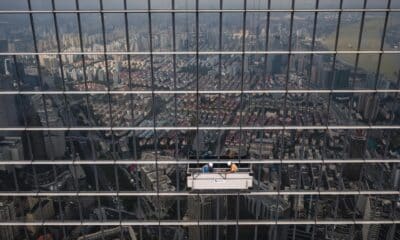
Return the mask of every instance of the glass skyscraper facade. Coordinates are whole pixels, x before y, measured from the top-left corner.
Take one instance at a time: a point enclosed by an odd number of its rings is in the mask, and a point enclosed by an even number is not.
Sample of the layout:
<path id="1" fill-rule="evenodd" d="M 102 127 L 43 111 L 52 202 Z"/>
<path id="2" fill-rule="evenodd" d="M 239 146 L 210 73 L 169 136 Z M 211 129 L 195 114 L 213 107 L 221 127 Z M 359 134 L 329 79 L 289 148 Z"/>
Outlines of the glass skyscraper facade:
<path id="1" fill-rule="evenodd" d="M 111 239 L 235 240 L 282 239 L 400 239 L 400 0 L 0 0 L 0 240 L 24 239 Z M 230 173 L 217 171 L 228 168 L 227 162 L 235 163 L 240 171 Z M 213 162 L 215 171 L 211 173 L 200 172 L 200 167 Z"/>

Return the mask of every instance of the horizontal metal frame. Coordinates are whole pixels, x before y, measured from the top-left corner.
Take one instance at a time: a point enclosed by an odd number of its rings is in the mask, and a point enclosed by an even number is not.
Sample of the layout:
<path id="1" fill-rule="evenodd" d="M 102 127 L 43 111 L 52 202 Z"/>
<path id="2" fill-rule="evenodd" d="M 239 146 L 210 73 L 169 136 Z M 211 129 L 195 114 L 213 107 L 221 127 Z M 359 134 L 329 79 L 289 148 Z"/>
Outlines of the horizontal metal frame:
<path id="1" fill-rule="evenodd" d="M 309 51 L 305 50 L 299 51 L 292 51 L 294 50 L 286 51 L 281 50 L 279 51 L 198 51 L 200 52 L 194 51 L 135 51 L 90 51 L 80 52 L 75 51 L 67 52 L 69 51 L 59 52 L 1 52 L 0 56 L 26 56 L 49 55 L 114 55 L 197 55 L 240 55 L 244 54 L 249 55 L 263 55 L 268 54 L 272 55 L 276 54 L 279 55 L 314 54 L 400 54 L 400 50 L 359 50 L 361 51 L 353 50 L 331 50 Z"/>
<path id="2" fill-rule="evenodd" d="M 149 9 L 131 9 L 123 10 L 125 9 L 102 10 L 98 9 L 82 10 L 21 10 L 0 10 L 0 14 L 26 14 L 30 13 L 35 14 L 41 14 L 46 13 L 50 14 L 55 13 L 222 13 L 236 13 L 253 12 L 257 13 L 270 12 L 321 12 L 400 12 L 400 8 L 341 8 L 333 8 L 329 9 L 197 9 Z"/>
<path id="3" fill-rule="evenodd" d="M 69 91 L 55 91 L 51 90 L 47 91 L 0 91 L 0 95 L 83 95 L 88 94 L 92 95 L 101 94 L 141 94 L 145 95 L 146 94 L 150 95 L 154 93 L 155 94 L 220 94 L 286 94 L 284 93 L 293 94 L 308 94 L 319 93 L 323 94 L 340 93 L 400 93 L 400 89 L 338 89 L 326 90 L 322 89 L 314 90 L 301 89 L 277 90 L 267 89 L 265 90 L 200 90 L 199 91 L 193 90 L 157 90 L 153 91 L 149 90 L 116 90 L 92 91 L 88 91 L 84 90 L 80 91 L 73 90 Z"/>
<path id="4" fill-rule="evenodd" d="M 391 130 L 400 129 L 400 125 L 358 125 L 350 126 L 352 125 L 328 126 L 290 126 L 284 125 L 286 126 L 219 126 L 221 127 L 205 126 L 181 127 L 168 126 L 142 127 L 85 127 L 4 127 L 0 128 L 0 132 L 3 131 L 130 131 L 152 131 L 156 130 L 167 131 L 171 131 L 175 130 L 178 131 L 182 130 L 186 131 L 203 130 L 326 130 L 367 129 L 373 129 L 382 130 L 386 129 Z"/>
<path id="5" fill-rule="evenodd" d="M 132 164 L 139 165 L 152 165 L 156 163 L 156 160 L 145 160 L 123 159 L 118 160 L 32 160 L 23 160 L 19 161 L 11 160 L 0 160 L 0 166 L 3 165 L 105 165 L 124 164 L 128 165 Z M 387 163 L 400 163 L 400 159 L 310 159 L 312 160 L 304 159 L 281 159 L 283 160 L 275 159 L 250 159 L 252 160 L 241 159 L 240 163 L 247 164 L 319 164 L 364 164 Z M 211 162 L 223 162 L 226 160 L 216 159 L 210 159 L 188 160 L 183 159 L 173 160 L 160 160 L 158 159 L 156 164 L 163 165 L 175 165 L 198 164 L 205 164 Z M 229 160 L 235 163 L 240 162 L 234 159 Z"/>
<path id="6" fill-rule="evenodd" d="M 239 195 L 246 196 L 295 196 L 312 195 L 325 196 L 348 195 L 400 195 L 400 191 L 388 190 L 389 191 L 381 190 L 370 190 L 366 191 L 360 190 L 326 191 L 308 190 L 298 191 L 294 190 L 292 191 L 255 191 L 241 192 L 237 191 L 223 192 L 193 192 L 183 191 L 167 192 L 159 191 L 161 192 L 139 191 L 79 191 L 75 192 L 61 191 L 44 191 L 40 192 L 26 191 L 0 191 L 0 196 L 12 196 L 19 197 L 23 196 L 40 197 L 62 196 L 66 197 L 68 196 L 73 197 L 73 196 L 83 197 L 100 196 L 98 197 L 123 196 L 128 197 L 161 196 L 165 197 L 176 196 L 182 197 L 204 195 L 202 196 L 224 196 L 228 195 L 235 196 Z"/>
<path id="7" fill-rule="evenodd" d="M 119 221 L 90 221 L 88 220 L 76 221 L 14 221 L 0 222 L 0 226 L 152 226 L 156 227 L 165 226 L 185 226 L 189 227 L 191 226 L 195 227 L 202 226 L 234 226 L 238 225 L 243 226 L 266 225 L 362 225 L 383 224 L 388 225 L 399 224 L 400 220 L 351 220 L 345 219 L 347 220 L 211 220 L 207 221 L 201 220 L 197 221 L 183 221 L 165 220 L 157 221 L 135 220 L 129 221 L 125 220 Z"/>

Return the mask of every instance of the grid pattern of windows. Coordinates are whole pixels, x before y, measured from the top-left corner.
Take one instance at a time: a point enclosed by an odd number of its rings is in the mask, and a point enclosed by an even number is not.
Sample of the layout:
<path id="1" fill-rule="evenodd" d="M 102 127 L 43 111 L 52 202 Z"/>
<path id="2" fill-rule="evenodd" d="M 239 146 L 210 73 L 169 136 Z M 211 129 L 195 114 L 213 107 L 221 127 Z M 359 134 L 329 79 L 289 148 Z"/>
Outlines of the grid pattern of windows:
<path id="1" fill-rule="evenodd" d="M 78 0 L 6 0 L 0 3 L 0 234 L 11 239 L 176 239 L 400 239 L 400 49 L 400 0 Z M 245 191 L 194 191 L 187 187 L 187 172 L 191 167 L 211 163 L 224 165 L 228 160 L 252 171 L 253 186 Z"/>

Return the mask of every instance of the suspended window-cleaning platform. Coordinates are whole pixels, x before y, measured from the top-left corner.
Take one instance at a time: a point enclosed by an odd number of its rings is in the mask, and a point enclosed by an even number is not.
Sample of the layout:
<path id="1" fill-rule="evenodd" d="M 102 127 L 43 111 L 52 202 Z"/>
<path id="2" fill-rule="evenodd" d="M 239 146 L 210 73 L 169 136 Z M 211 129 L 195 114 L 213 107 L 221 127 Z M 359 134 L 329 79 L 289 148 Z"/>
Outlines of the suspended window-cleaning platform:
<path id="1" fill-rule="evenodd" d="M 187 172 L 187 187 L 193 191 L 198 191 L 210 190 L 214 191 L 235 190 L 247 190 L 252 188 L 253 184 L 253 173 L 251 169 L 250 165 L 246 164 L 246 166 L 238 165 L 238 172 L 233 173 L 229 172 L 229 167 L 225 164 L 214 164 L 213 172 L 202 172 L 202 165 L 193 164 L 189 164 Z"/>

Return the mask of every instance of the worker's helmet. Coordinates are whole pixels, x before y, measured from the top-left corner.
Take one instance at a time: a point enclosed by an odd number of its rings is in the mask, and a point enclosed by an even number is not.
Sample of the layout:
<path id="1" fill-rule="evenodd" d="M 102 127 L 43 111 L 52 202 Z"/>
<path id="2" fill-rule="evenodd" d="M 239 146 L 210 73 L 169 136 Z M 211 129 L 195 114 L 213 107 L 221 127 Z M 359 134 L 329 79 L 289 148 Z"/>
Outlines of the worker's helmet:
<path id="1" fill-rule="evenodd" d="M 213 167 L 213 163 L 211 162 L 207 164 L 210 166 L 208 167 Z"/>
<path id="2" fill-rule="evenodd" d="M 227 165 L 230 166 L 231 166 L 232 162 L 230 161 L 228 161 Z"/>

